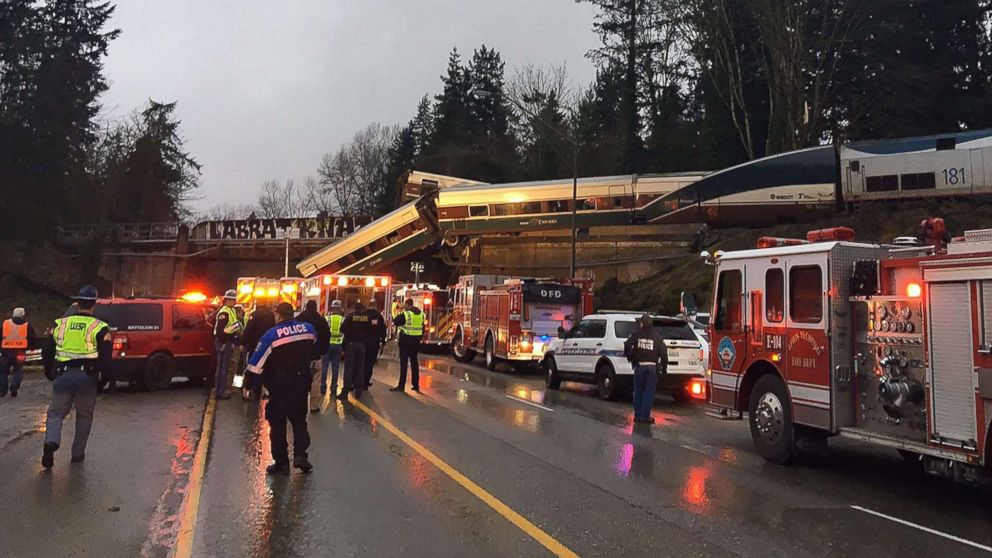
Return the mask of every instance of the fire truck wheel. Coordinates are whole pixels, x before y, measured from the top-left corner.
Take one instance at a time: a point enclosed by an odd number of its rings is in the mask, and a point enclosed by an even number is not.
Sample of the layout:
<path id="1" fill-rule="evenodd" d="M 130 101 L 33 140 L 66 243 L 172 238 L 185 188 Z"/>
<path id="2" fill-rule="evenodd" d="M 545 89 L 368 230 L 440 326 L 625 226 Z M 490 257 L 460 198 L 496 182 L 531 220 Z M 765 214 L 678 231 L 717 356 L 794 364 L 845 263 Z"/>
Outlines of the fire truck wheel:
<path id="1" fill-rule="evenodd" d="M 559 374 L 557 365 L 553 357 L 548 359 L 545 364 L 545 376 L 546 388 L 553 390 L 559 390 L 562 380 Z"/>
<path id="2" fill-rule="evenodd" d="M 452 340 L 450 345 L 453 358 L 457 361 L 463 363 L 468 363 L 475 359 L 476 351 L 466 346 L 463 342 L 462 332 L 458 332 Z"/>
<path id="3" fill-rule="evenodd" d="M 791 414 L 791 405 L 784 384 L 776 375 L 767 375 L 760 378 L 752 389 L 749 407 L 749 421 L 753 442 L 759 454 L 770 463 L 785 464 L 796 455 L 794 431 Z"/>
<path id="4" fill-rule="evenodd" d="M 166 389 L 171 385 L 174 368 L 174 363 L 172 357 L 167 354 L 161 353 L 155 353 L 149 357 L 146 363 L 142 378 L 144 387 L 149 391 L 157 391 Z"/>
<path id="5" fill-rule="evenodd" d="M 609 364 L 604 363 L 599 366 L 596 371 L 597 387 L 598 394 L 601 399 L 609 401 L 616 399 L 619 392 L 616 375 L 613 367 Z"/>
<path id="6" fill-rule="evenodd" d="M 487 369 L 491 371 L 495 371 L 497 363 L 497 360 L 495 354 L 495 344 L 493 336 L 490 334 L 486 336 L 485 347 L 485 364 Z"/>

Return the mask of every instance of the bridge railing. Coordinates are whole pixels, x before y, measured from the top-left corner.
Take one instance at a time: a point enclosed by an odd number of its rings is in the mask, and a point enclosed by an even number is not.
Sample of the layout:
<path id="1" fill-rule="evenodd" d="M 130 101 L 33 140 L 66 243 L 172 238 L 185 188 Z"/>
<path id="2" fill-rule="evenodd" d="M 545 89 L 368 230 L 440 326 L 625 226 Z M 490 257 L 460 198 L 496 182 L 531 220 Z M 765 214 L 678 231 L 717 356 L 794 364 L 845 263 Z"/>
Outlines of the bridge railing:
<path id="1" fill-rule="evenodd" d="M 98 237 L 109 238 L 123 242 L 150 242 L 173 241 L 178 240 L 181 222 L 148 222 L 146 223 L 87 224 L 62 225 L 57 228 L 57 233 L 60 241 L 68 243 L 78 242 Z"/>

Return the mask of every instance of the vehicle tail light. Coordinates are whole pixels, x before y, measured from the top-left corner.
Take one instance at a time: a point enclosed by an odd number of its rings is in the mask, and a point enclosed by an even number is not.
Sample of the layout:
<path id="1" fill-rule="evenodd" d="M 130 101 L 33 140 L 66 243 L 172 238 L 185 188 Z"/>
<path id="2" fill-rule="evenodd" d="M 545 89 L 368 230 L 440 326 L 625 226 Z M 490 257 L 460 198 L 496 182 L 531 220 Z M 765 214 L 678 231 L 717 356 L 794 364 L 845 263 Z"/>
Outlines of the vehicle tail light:
<path id="1" fill-rule="evenodd" d="M 707 385 L 705 379 L 694 379 L 689 382 L 686 388 L 693 399 L 702 400 L 707 400 Z"/>
<path id="2" fill-rule="evenodd" d="M 906 293 L 908 297 L 917 298 L 921 296 L 922 292 L 922 288 L 920 284 L 915 282 L 913 283 L 909 283 L 906 287 Z"/>
<path id="3" fill-rule="evenodd" d="M 123 357 L 127 349 L 128 345 L 128 339 L 126 335 L 115 335 L 112 340 L 112 349 L 115 357 Z"/>
<path id="4" fill-rule="evenodd" d="M 423 301 L 423 305 L 426 306 L 430 306 L 432 303 L 432 298 L 430 297 L 424 297 Z"/>
<path id="5" fill-rule="evenodd" d="M 511 354 L 516 354 L 518 350 L 518 336 L 509 336 L 509 341 L 508 352 Z"/>

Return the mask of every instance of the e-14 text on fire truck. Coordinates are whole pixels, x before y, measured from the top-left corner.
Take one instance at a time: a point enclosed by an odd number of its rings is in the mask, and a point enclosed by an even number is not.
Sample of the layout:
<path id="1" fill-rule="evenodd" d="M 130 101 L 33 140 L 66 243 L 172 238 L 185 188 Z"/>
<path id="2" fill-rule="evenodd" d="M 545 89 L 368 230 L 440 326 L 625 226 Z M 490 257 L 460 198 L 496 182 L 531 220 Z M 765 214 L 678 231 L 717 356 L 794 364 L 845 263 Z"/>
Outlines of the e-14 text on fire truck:
<path id="1" fill-rule="evenodd" d="M 898 449 L 907 459 L 921 459 L 928 473 L 970 482 L 989 482 L 992 457 L 990 423 L 992 416 L 992 229 L 968 232 L 944 246 L 938 237 L 933 246 L 911 247 L 853 242 L 854 230 L 842 227 L 811 232 L 806 240 L 762 238 L 757 249 L 719 253 L 708 258 L 716 267 L 710 359 L 711 401 L 725 417 L 736 418 L 747 411 L 754 445 L 765 460 L 785 463 L 806 445 L 825 447 L 827 436 L 838 435 Z"/>

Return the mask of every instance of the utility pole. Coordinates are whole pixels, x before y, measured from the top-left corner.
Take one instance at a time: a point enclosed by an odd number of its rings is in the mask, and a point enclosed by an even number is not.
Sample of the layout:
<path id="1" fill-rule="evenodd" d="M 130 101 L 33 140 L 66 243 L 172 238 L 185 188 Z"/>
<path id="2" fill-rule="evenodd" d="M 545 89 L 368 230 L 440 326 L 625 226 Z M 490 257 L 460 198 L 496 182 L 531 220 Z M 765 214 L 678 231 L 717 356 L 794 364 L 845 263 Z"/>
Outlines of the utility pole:
<path id="1" fill-rule="evenodd" d="M 577 229 L 576 225 L 577 203 L 577 187 L 579 146 L 577 141 L 574 137 L 552 125 L 526 109 L 523 105 L 514 99 L 485 90 L 477 89 L 470 93 L 477 98 L 484 98 L 500 96 L 508 100 L 519 110 L 559 136 L 569 144 L 572 150 L 571 162 L 572 168 L 572 196 L 571 221 L 570 225 L 571 231 L 571 253 L 569 269 L 569 275 L 572 279 L 576 278 L 577 246 Z M 563 155 L 556 149 L 556 153 L 564 159 Z"/>

